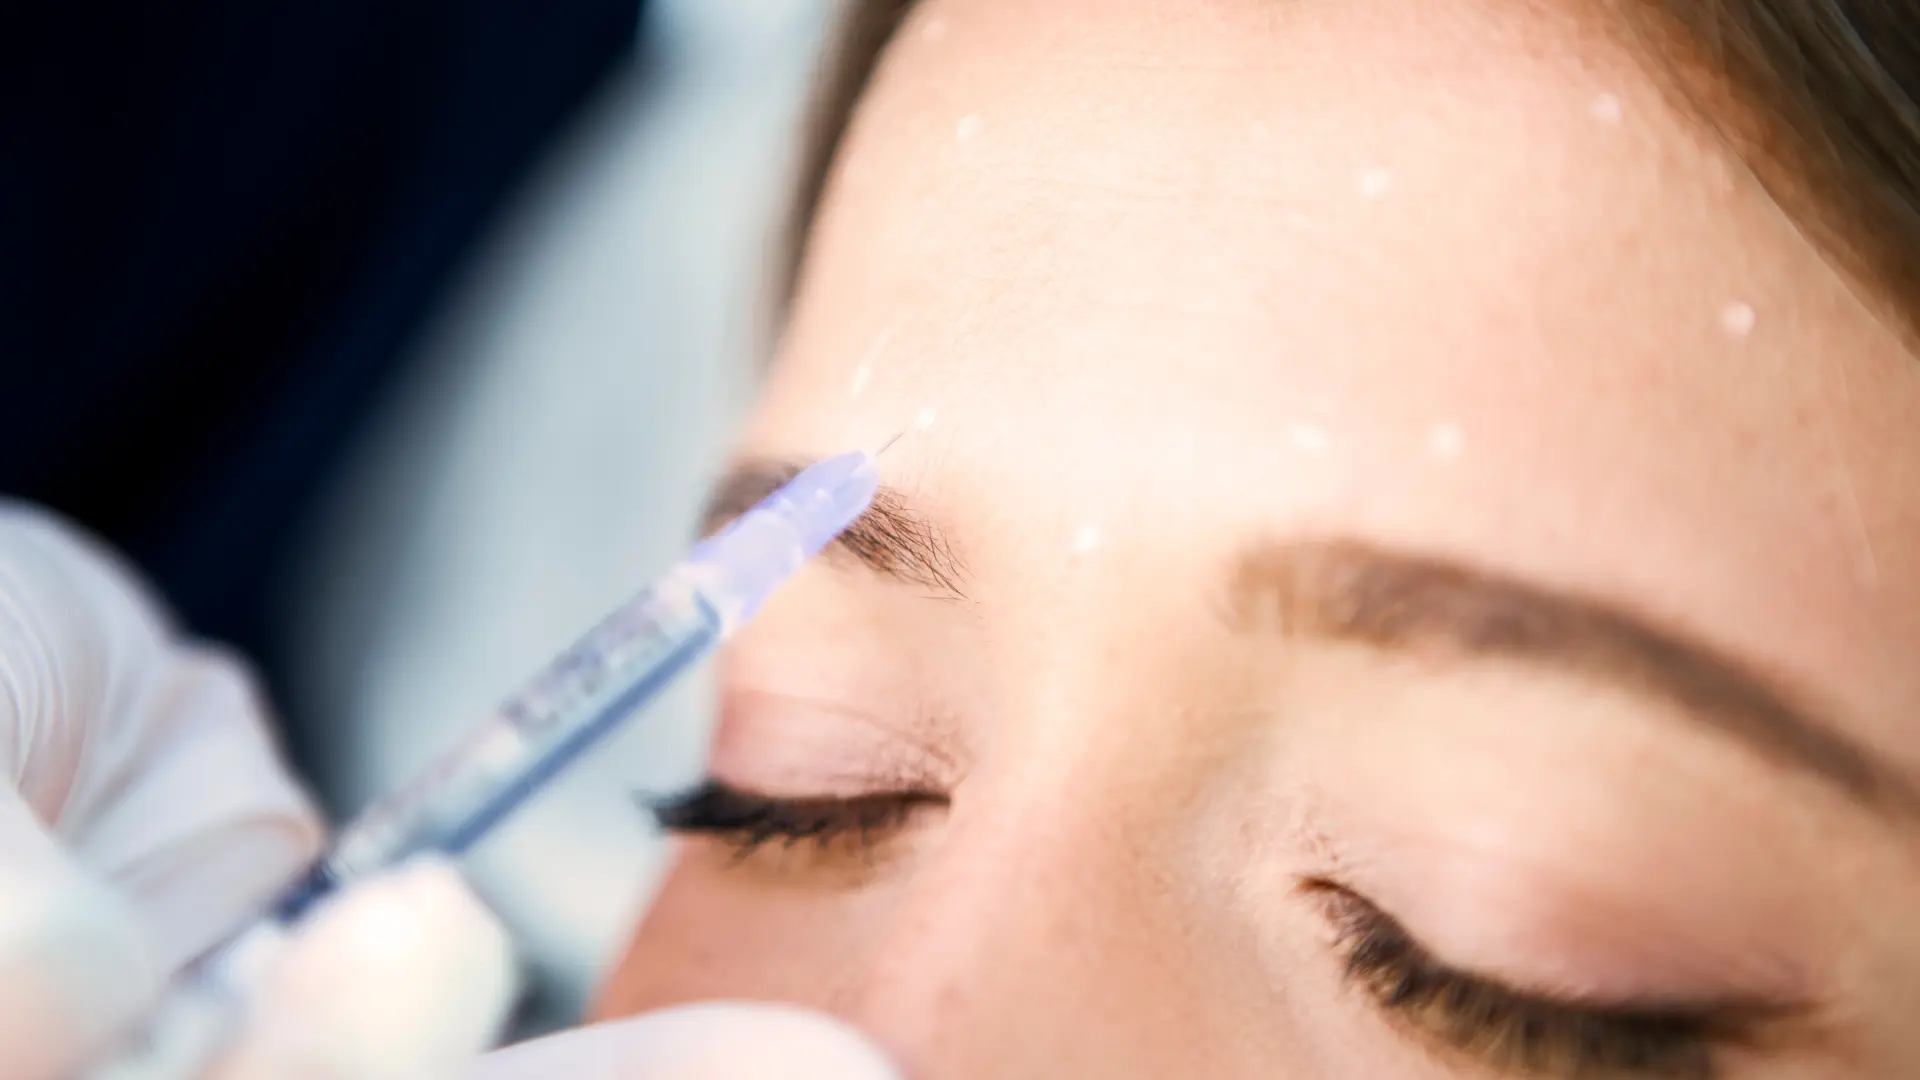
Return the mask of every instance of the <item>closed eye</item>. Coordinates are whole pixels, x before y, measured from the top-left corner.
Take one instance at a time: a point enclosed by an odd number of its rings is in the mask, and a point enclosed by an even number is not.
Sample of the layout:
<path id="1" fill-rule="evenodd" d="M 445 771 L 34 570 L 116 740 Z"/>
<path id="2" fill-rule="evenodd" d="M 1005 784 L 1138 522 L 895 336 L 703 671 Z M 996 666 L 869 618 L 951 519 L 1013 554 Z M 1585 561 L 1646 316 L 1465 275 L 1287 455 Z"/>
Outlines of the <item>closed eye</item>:
<path id="1" fill-rule="evenodd" d="M 650 810 L 661 828 L 677 834 L 710 836 L 730 846 L 736 860 L 745 859 L 772 842 L 789 849 L 803 842 L 814 846 L 820 854 L 838 850 L 854 853 L 871 851 L 899 832 L 919 809 L 947 804 L 947 796 L 923 791 L 884 792 L 848 797 L 787 797 L 763 795 L 708 778 L 689 790 L 651 803 Z"/>
<path id="2" fill-rule="evenodd" d="M 1797 1011 L 1781 1004 L 1752 1001 L 1674 1002 L 1581 1002 L 1520 989 L 1443 964 L 1390 916 L 1358 894 L 1337 883 L 1316 879 L 1305 882 L 1306 891 L 1320 901 L 1334 928 L 1349 982 L 1361 988 L 1387 1016 L 1423 1039 L 1515 1076 L 1548 1080 L 1712 1080 L 1719 1075 L 1714 1061 L 1725 1049 L 1751 1045 L 1766 1026 Z"/>

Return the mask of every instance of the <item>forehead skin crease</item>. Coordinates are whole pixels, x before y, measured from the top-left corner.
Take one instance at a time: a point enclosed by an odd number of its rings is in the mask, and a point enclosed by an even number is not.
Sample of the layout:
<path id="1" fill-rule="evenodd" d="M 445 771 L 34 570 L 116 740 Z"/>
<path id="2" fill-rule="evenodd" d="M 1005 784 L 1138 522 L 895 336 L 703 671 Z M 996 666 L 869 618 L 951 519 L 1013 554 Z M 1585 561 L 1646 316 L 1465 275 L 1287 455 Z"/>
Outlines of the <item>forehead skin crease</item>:
<path id="1" fill-rule="evenodd" d="M 1059 567 L 1029 555 L 1086 521 L 1104 521 L 1103 566 L 1212 566 L 1250 534 L 1340 531 L 1497 565 L 1510 572 L 1615 597 L 1783 677 L 1844 717 L 1850 732 L 1912 769 L 1920 761 L 1920 448 L 1920 368 L 1736 162 L 1662 97 L 1646 67 L 1574 4 L 1101 0 L 953 0 L 921 7 L 941 35 L 899 34 L 862 105 L 821 208 L 785 342 L 747 449 L 773 454 L 873 441 L 931 403 L 940 428 L 893 451 L 901 470 L 921 472 L 971 566 L 1049 596 Z M 1440 469 L 1422 451 L 1437 423 L 1458 428 L 1471 449 Z M 864 394 L 845 390 L 879 340 L 887 344 Z M 1754 310 L 1752 330 L 1730 334 L 1723 315 L 1735 303 Z M 1308 456 L 1285 433 L 1296 423 L 1325 434 Z M 1604 93 L 1620 103 L 1618 123 L 1596 123 L 1593 102 Z"/>

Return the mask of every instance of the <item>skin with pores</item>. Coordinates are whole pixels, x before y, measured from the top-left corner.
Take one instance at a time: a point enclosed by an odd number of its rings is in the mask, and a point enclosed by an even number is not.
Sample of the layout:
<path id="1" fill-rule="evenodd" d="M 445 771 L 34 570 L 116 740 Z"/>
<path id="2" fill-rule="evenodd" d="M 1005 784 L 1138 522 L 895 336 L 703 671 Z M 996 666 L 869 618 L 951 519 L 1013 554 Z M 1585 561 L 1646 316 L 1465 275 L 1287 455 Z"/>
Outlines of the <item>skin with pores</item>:
<path id="1" fill-rule="evenodd" d="M 1920 363 L 1738 165 L 1573 5 L 952 0 L 920 6 L 868 91 L 811 241 L 793 317 L 740 460 L 797 462 L 883 441 L 932 408 L 939 422 L 903 438 L 883 460 L 896 511 L 952 576 L 906 580 L 841 553 L 807 569 L 728 650 L 711 771 L 731 789 L 813 801 L 914 794 L 857 835 L 738 853 L 725 836 L 691 835 L 601 1003 L 609 1016 L 702 997 L 783 999 L 834 1011 L 870 1031 L 917 1077 L 1899 1076 L 1920 1058 L 1920 662 Z M 1439 963 L 1530 994 L 1592 1004 L 1775 1003 L 1782 1016 L 1664 1071 L 1502 1059 L 1380 1004 L 1347 970 L 1353 904 L 1327 901 L 1326 882 L 1386 915 Z M 1539 640 L 1499 636 L 1547 599 Z M 1774 691 L 1808 738 L 1735 684 Z"/>

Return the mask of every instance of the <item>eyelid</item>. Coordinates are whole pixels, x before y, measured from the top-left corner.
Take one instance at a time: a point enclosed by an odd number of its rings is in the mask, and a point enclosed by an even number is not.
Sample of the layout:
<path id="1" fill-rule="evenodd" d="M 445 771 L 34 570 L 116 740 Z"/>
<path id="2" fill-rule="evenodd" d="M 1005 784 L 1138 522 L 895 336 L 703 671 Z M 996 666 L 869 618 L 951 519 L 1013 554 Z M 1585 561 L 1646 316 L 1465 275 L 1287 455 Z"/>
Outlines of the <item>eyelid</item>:
<path id="1" fill-rule="evenodd" d="M 1805 1006 L 1770 1000 L 1757 996 L 1693 1000 L 1661 999 L 1576 1000 L 1544 992 L 1505 986 L 1499 978 L 1458 970 L 1453 973 L 1492 986 L 1502 986 L 1519 998 L 1556 1006 L 1588 1009 L 1599 1012 L 1684 1013 L 1722 1016 L 1735 1015 L 1756 1020 L 1780 1018 L 1800 1012 Z M 1308 878 L 1302 882 L 1302 890 L 1330 907 L 1337 920 L 1384 927 L 1414 943 L 1413 935 L 1389 914 L 1362 895 L 1344 885 L 1326 878 Z M 1428 954 L 1428 961 L 1444 967 L 1442 962 Z"/>
<path id="2" fill-rule="evenodd" d="M 1762 1000 L 1675 1001 L 1577 1000 L 1517 987 L 1444 964 L 1376 904 L 1340 883 L 1322 878 L 1307 878 L 1301 890 L 1322 906 L 1341 940 L 1349 979 L 1367 989 L 1383 1008 L 1416 1026 L 1422 1034 L 1526 1076 L 1642 1076 L 1664 1078 L 1711 1078 L 1713 1053 L 1725 1048 L 1753 1048 L 1770 1025 L 1796 1016 L 1799 1008 Z"/>
<path id="3" fill-rule="evenodd" d="M 899 714 L 918 715 L 909 711 L 853 703 L 850 695 L 815 694 L 763 688 L 792 682 L 775 674 L 747 677 L 737 656 L 731 657 L 723 681 L 720 718 L 711 749 L 712 770 L 718 775 L 754 781 L 736 790 L 765 789 L 771 784 L 805 786 L 811 794 L 834 795 L 881 790 L 946 790 L 956 783 L 964 768 L 950 748 L 959 738 L 940 716 L 906 723 Z"/>

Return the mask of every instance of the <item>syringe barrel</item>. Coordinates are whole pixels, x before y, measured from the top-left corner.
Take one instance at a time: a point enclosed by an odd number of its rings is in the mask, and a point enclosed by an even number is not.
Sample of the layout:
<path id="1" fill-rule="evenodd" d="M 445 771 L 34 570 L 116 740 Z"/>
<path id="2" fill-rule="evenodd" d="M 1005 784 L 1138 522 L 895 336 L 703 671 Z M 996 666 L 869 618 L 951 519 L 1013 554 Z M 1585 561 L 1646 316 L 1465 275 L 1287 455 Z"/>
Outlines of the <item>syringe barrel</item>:
<path id="1" fill-rule="evenodd" d="M 771 593 L 869 507 L 877 486 L 877 469 L 870 455 L 851 452 L 812 465 L 700 546 L 650 589 L 609 615 L 539 673 L 486 723 L 407 785 L 364 810 L 339 836 L 326 857 L 284 897 L 276 911 L 291 919 L 332 890 L 427 851 L 459 856 L 534 791 L 664 689 L 677 675 L 758 610 Z"/>
<path id="2" fill-rule="evenodd" d="M 603 620 L 496 711 L 493 717 L 409 784 L 366 809 L 341 833 L 322 866 L 332 886 L 342 885 L 426 851 L 462 856 L 497 821 L 650 700 L 719 641 L 723 628 L 719 612 L 684 575 L 672 574 Z"/>

